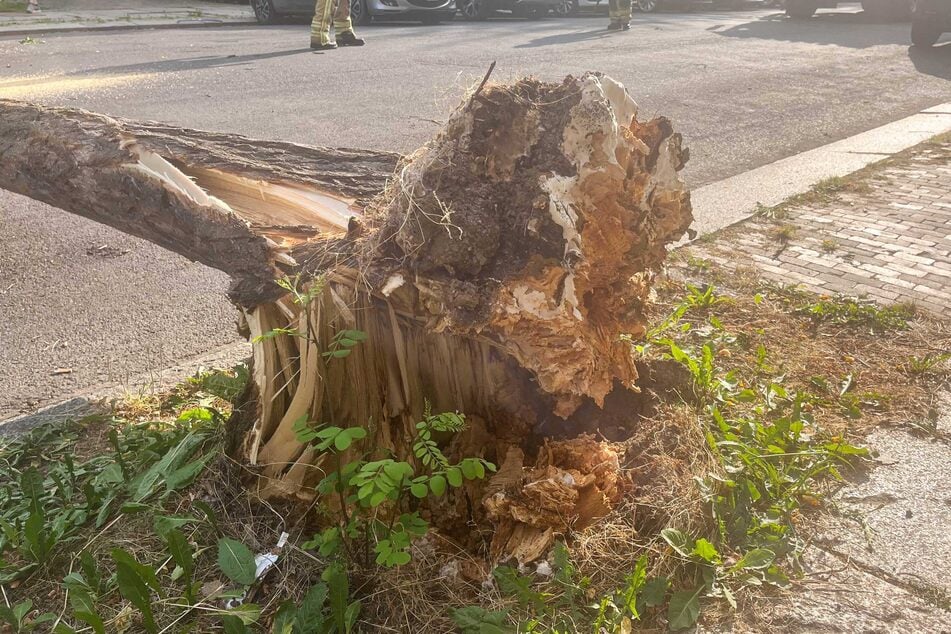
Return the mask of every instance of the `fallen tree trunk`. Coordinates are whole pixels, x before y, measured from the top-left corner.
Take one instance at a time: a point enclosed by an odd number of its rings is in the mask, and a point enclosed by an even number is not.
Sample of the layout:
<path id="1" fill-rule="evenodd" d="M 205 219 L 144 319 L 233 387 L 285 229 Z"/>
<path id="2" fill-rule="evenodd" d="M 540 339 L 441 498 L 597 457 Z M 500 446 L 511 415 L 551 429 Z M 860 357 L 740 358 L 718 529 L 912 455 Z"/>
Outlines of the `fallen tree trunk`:
<path id="1" fill-rule="evenodd" d="M 238 305 L 248 307 L 281 295 L 273 280 L 298 268 L 291 254 L 296 246 L 318 236 L 344 231 L 351 216 L 358 215 L 365 202 L 383 190 L 399 159 L 398 154 L 361 150 L 318 148 L 173 127 L 155 123 L 140 123 L 67 108 L 50 108 L 0 99 L 0 186 L 161 245 L 170 250 L 228 273 L 236 283 L 231 294 Z"/>
<path id="2" fill-rule="evenodd" d="M 470 425 L 445 451 L 508 464 L 504 478 L 489 484 L 487 507 L 507 540 L 527 526 L 536 532 L 506 550 L 536 551 L 542 529 L 525 518 L 524 508 L 544 509 L 544 500 L 503 500 L 505 486 L 524 485 L 530 473 L 551 479 L 563 468 L 572 473 L 554 483 L 560 501 L 549 510 L 552 516 L 571 511 L 583 486 L 601 496 L 585 513 L 615 503 L 621 487 L 593 483 L 599 465 L 552 464 L 553 456 L 571 454 L 568 449 L 549 450 L 532 471 L 511 448 L 528 449 L 550 422 L 567 419 L 569 435 L 595 428 L 571 417 L 584 402 L 601 406 L 610 392 L 633 387 L 638 374 L 624 334 L 639 336 L 645 330 L 644 303 L 668 245 L 682 236 L 692 219 L 688 195 L 678 174 L 688 156 L 667 119 L 636 120 L 637 106 L 620 85 L 605 76 L 590 74 L 552 85 L 527 78 L 509 86 L 486 85 L 465 101 L 431 142 L 403 161 L 388 153 L 311 148 L 118 120 L 82 112 L 0 101 L 0 186 L 106 223 L 229 273 L 235 282 L 230 296 L 246 316 L 253 344 L 253 382 L 241 423 L 236 423 L 235 456 L 259 474 L 257 489 L 261 494 L 313 496 L 313 485 L 322 475 L 320 454 L 297 439 L 301 420 L 365 427 L 370 435 L 359 451 L 410 456 L 416 425 L 426 409 L 466 412 Z M 443 520 L 472 520 L 471 500 L 449 499 L 440 511 Z M 365 333 L 366 342 L 341 349 L 341 332 Z"/>

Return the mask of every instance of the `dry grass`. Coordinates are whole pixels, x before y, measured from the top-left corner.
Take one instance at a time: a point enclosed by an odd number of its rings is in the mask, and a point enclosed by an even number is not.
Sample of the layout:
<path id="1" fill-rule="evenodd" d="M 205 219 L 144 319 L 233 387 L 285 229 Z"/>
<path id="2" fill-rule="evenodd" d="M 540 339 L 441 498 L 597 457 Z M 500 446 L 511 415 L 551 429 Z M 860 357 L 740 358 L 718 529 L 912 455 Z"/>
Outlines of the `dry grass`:
<path id="1" fill-rule="evenodd" d="M 860 441 L 863 435 L 880 425 L 909 424 L 921 429 L 936 406 L 936 392 L 949 384 L 946 365 L 913 371 L 910 359 L 951 349 L 949 324 L 918 315 L 906 329 L 877 334 L 853 325 L 818 325 L 793 310 L 815 297 L 785 289 L 762 287 L 755 269 L 728 275 L 715 264 L 704 261 L 703 266 L 689 266 L 690 281 L 698 286 L 717 279 L 717 292 L 727 299 L 707 309 L 690 310 L 684 319 L 697 331 L 707 327 L 713 315 L 729 335 L 717 343 L 717 363 L 748 381 L 761 374 L 782 375 L 786 388 L 830 393 L 816 404 L 814 414 L 825 433 Z M 651 363 L 645 366 L 641 385 L 655 398 L 655 408 L 631 427 L 623 466 L 634 485 L 631 497 L 593 527 L 565 536 L 578 574 L 591 580 L 587 591 L 591 601 L 618 587 L 641 555 L 649 554 L 652 575 L 684 575 L 680 560 L 658 536 L 661 529 L 673 526 L 693 535 L 710 534 L 711 520 L 697 481 L 722 468 L 705 443 L 703 414 L 695 407 L 685 379 L 675 364 Z M 375 568 L 354 570 L 351 586 L 363 604 L 360 622 L 361 631 L 442 633 L 454 630 L 449 610 L 476 604 L 495 610 L 515 607 L 512 598 L 502 596 L 490 580 L 489 566 L 482 552 L 469 552 L 433 532 L 415 544 L 412 563 L 389 571 Z M 215 511 L 220 532 L 243 542 L 256 553 L 272 549 L 282 531 L 291 536 L 278 564 L 248 599 L 271 615 L 282 600 L 299 601 L 317 580 L 325 562 L 293 545 L 307 540 L 322 522 L 319 507 L 296 504 L 270 505 L 250 496 L 241 485 L 242 468 L 224 457 L 182 496 L 173 496 L 155 512 L 173 515 L 198 515 L 193 503 L 200 499 Z M 151 513 L 121 514 L 101 531 L 92 531 L 83 539 L 100 562 L 107 562 L 110 548 L 121 546 L 147 562 L 165 551 L 153 528 Z M 61 576 L 75 564 L 65 552 L 57 576 L 33 578 L 29 587 L 9 588 L 10 600 L 30 597 L 41 611 L 65 612 Z M 137 399 L 117 406 L 117 412 L 132 419 L 171 417 L 196 387 L 186 386 L 157 400 Z M 705 623 L 731 620 L 742 631 L 743 615 L 771 596 L 763 589 L 741 593 L 739 618 L 726 605 L 704 606 Z M 659 323 L 684 296 L 683 282 L 668 280 L 660 284 L 651 322 Z M 850 392 L 875 405 L 862 405 L 863 417 L 853 419 L 835 402 L 842 380 L 851 375 Z M 228 585 L 215 564 L 213 547 L 198 555 L 198 579 L 209 586 Z M 106 428 L 93 426 L 77 453 L 91 456 L 107 447 Z M 132 617 L 115 592 L 109 610 L 113 629 Z M 220 622 L 213 616 L 188 617 L 195 631 L 214 631 Z M 167 624 L 177 618 L 178 607 L 156 603 L 157 619 Z M 642 624 L 646 631 L 663 630 L 659 610 L 652 609 Z M 211 544 L 206 526 L 188 529 L 197 543 Z M 809 532 L 810 517 L 801 515 L 796 528 Z M 166 580 L 172 565 L 166 561 L 158 574 Z M 824 377 L 827 388 L 817 387 L 817 376 Z M 767 351 L 765 362 L 758 353 L 761 346 Z M 220 599 L 208 603 L 220 608 Z"/>

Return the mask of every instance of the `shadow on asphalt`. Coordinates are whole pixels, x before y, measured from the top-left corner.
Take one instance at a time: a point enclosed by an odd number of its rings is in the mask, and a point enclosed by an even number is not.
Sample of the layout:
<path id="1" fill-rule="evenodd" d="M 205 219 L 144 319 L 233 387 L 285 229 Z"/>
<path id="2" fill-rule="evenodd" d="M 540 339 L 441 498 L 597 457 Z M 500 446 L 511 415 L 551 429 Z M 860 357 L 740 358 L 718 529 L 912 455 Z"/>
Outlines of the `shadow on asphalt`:
<path id="1" fill-rule="evenodd" d="M 600 39 L 618 34 L 607 31 L 605 26 L 592 30 L 577 32 L 561 33 L 542 37 L 531 40 L 523 44 L 515 45 L 516 49 L 541 47 L 559 44 L 564 44 L 596 39 Z"/>
<path id="2" fill-rule="evenodd" d="M 951 41 L 931 48 L 909 47 L 909 56 L 916 69 L 922 73 L 945 79 L 951 80 Z"/>
<path id="3" fill-rule="evenodd" d="M 65 76 L 73 76 L 95 74 L 155 73 L 163 73 L 243 65 L 259 60 L 284 57 L 313 52 L 308 47 L 288 50 L 254 54 L 240 55 L 207 56 L 165 60 L 80 70 L 69 73 Z"/>
<path id="4" fill-rule="evenodd" d="M 754 21 L 721 30 L 714 28 L 709 30 L 723 36 L 738 38 L 766 39 L 779 41 L 826 45 L 833 45 L 859 49 L 880 45 L 896 44 L 903 45 L 910 45 L 910 23 L 878 22 L 862 12 L 858 13 L 820 13 L 807 20 L 796 20 L 788 18 L 782 13 L 771 14 Z"/>

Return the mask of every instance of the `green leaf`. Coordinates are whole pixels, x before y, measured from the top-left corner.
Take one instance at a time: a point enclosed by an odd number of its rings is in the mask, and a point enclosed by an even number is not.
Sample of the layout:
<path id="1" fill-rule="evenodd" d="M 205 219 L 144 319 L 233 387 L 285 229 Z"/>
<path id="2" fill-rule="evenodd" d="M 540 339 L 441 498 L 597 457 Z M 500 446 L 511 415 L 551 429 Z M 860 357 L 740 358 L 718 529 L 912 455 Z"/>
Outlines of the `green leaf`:
<path id="1" fill-rule="evenodd" d="M 429 481 L 429 487 L 433 494 L 437 496 L 442 496 L 446 490 L 446 479 L 441 475 L 433 475 Z"/>
<path id="2" fill-rule="evenodd" d="M 666 596 L 666 592 L 669 584 L 667 577 L 652 577 L 647 580 L 641 592 L 641 598 L 647 607 L 654 607 L 663 604 Z"/>
<path id="3" fill-rule="evenodd" d="M 508 624 L 508 614 L 504 611 L 489 611 L 477 606 L 467 606 L 462 608 L 451 610 L 452 620 L 463 634 L 510 634 L 516 630 Z"/>
<path id="4" fill-rule="evenodd" d="M 53 541 L 46 531 L 46 518 L 39 507 L 30 513 L 24 526 L 24 536 L 29 547 L 29 552 L 34 560 L 39 563 L 43 563 L 46 559 Z"/>
<path id="5" fill-rule="evenodd" d="M 358 600 L 350 603 L 347 607 L 344 618 L 347 633 L 351 632 L 359 617 L 362 606 L 361 602 Z"/>
<path id="6" fill-rule="evenodd" d="M 26 599 L 13 606 L 12 611 L 17 623 L 23 622 L 25 618 L 32 608 L 33 604 L 32 600 Z"/>
<path id="7" fill-rule="evenodd" d="M 151 505 L 140 503 L 133 502 L 129 502 L 124 504 L 120 508 L 120 512 L 124 514 L 133 514 L 144 511 L 148 511 L 152 508 Z"/>
<path id="8" fill-rule="evenodd" d="M 413 496 L 420 499 L 427 497 L 429 491 L 426 485 L 421 483 L 415 483 L 410 486 L 410 491 Z"/>
<path id="9" fill-rule="evenodd" d="M 197 522 L 198 518 L 183 516 L 174 516 L 156 515 L 153 519 L 153 528 L 156 534 L 164 539 L 167 532 L 173 529 L 178 529 L 190 523 Z"/>
<path id="10" fill-rule="evenodd" d="M 270 634 L 294 634 L 294 627 L 299 621 L 297 614 L 297 609 L 291 601 L 285 601 L 279 607 L 274 617 L 270 631 Z M 307 630 L 302 624 L 303 631 L 321 631 L 318 627 L 319 623 Z"/>
<path id="11" fill-rule="evenodd" d="M 693 547 L 693 540 L 687 535 L 681 531 L 671 528 L 666 528 L 661 531 L 662 538 L 679 554 L 684 557 L 689 558 Z"/>
<path id="12" fill-rule="evenodd" d="M 258 605 L 251 603 L 245 603 L 228 610 L 229 615 L 237 617 L 245 625 L 250 625 L 257 622 L 261 615 L 261 609 Z"/>
<path id="13" fill-rule="evenodd" d="M 776 554 L 772 551 L 764 548 L 755 548 L 744 554 L 741 558 L 730 570 L 732 572 L 748 569 L 764 569 L 769 567 L 773 562 Z"/>
<path id="14" fill-rule="evenodd" d="M 223 538 L 218 541 L 218 566 L 227 577 L 236 583 L 246 586 L 252 585 L 255 580 L 256 566 L 253 553 L 243 544 L 235 539 Z"/>
<path id="15" fill-rule="evenodd" d="M 475 466 L 478 463 L 468 459 L 462 461 L 459 465 L 462 471 L 463 476 L 467 479 L 475 479 L 477 476 L 477 472 Z"/>
<path id="16" fill-rule="evenodd" d="M 321 630 L 325 620 L 323 614 L 324 608 L 329 591 L 327 584 L 323 582 L 318 582 L 308 591 L 297 610 L 296 617 L 296 624 L 300 632 L 316 632 Z"/>
<path id="17" fill-rule="evenodd" d="M 70 604 L 73 609 L 74 617 L 85 623 L 93 629 L 96 634 L 105 634 L 104 622 L 97 612 L 94 600 L 88 592 L 76 589 L 71 589 L 69 595 Z"/>
<path id="18" fill-rule="evenodd" d="M 450 467 L 446 472 L 446 478 L 449 484 L 453 487 L 458 487 L 462 486 L 463 482 L 463 474 L 460 468 L 456 467 Z"/>
<path id="19" fill-rule="evenodd" d="M 80 555 L 80 565 L 89 586 L 94 592 L 99 593 L 101 590 L 101 573 L 95 558 L 88 550 L 84 550 Z"/>
<path id="20" fill-rule="evenodd" d="M 143 626 L 148 633 L 153 634 L 158 631 L 153 615 L 149 587 L 155 579 L 154 571 L 149 567 L 147 574 L 144 566 L 140 564 L 128 553 L 120 549 L 116 549 L 111 552 L 117 564 L 116 571 L 116 581 L 121 595 L 135 606 L 143 616 Z"/>
<path id="21" fill-rule="evenodd" d="M 193 551 L 184 534 L 179 529 L 171 529 L 164 536 L 168 545 L 168 549 L 175 563 L 183 569 L 186 583 L 190 586 L 193 576 L 194 566 Z"/>
<path id="22" fill-rule="evenodd" d="M 225 634 L 245 634 L 248 632 L 248 628 L 238 616 L 227 614 L 222 616 L 222 624 Z"/>
<path id="23" fill-rule="evenodd" d="M 686 629 L 693 626 L 697 622 L 700 612 L 699 596 L 704 586 L 702 586 L 693 591 L 682 591 L 676 592 L 672 595 L 669 603 L 667 616 L 668 624 L 671 630 L 679 630 Z"/>
<path id="24" fill-rule="evenodd" d="M 341 564 L 333 564 L 324 571 L 322 578 L 326 583 L 329 590 L 329 601 L 330 613 L 338 632 L 350 632 L 347 623 L 347 610 L 349 602 L 349 579 L 346 571 Z"/>
<path id="25" fill-rule="evenodd" d="M 221 530 L 218 522 L 216 513 L 215 512 L 208 503 L 202 500 L 196 500 L 191 504 L 200 510 L 204 514 L 205 518 L 217 534 L 221 534 Z"/>
<path id="26" fill-rule="evenodd" d="M 204 441 L 204 435 L 193 432 L 187 435 L 174 447 L 166 452 L 159 461 L 142 474 L 136 477 L 131 484 L 133 489 L 133 501 L 140 502 L 152 495 L 157 489 L 159 482 L 180 467 L 197 449 Z"/>
<path id="27" fill-rule="evenodd" d="M 141 579 L 145 584 L 161 596 L 162 594 L 162 588 L 157 578 L 154 568 L 148 565 L 139 562 L 128 552 L 120 548 L 116 548 L 111 551 L 112 558 L 119 564 L 125 565 L 134 571 L 137 577 Z"/>
<path id="28" fill-rule="evenodd" d="M 695 543 L 692 554 L 709 563 L 714 564 L 720 562 L 720 556 L 714 545 L 704 538 L 699 538 Z"/>
<path id="29" fill-rule="evenodd" d="M 21 495 L 30 501 L 30 508 L 32 512 L 42 512 L 42 501 L 45 494 L 42 475 L 34 468 L 30 467 L 21 474 L 20 481 Z"/>
<path id="30" fill-rule="evenodd" d="M 218 455 L 213 452 L 209 453 L 194 461 L 193 461 L 169 474 L 166 478 L 166 483 L 167 491 L 174 491 L 185 487 L 192 483 L 197 476 L 202 472 L 210 461 Z"/>
<path id="31" fill-rule="evenodd" d="M 350 447 L 353 441 L 352 437 L 346 431 L 342 431 L 334 437 L 334 444 L 335 448 L 339 451 L 344 451 Z"/>

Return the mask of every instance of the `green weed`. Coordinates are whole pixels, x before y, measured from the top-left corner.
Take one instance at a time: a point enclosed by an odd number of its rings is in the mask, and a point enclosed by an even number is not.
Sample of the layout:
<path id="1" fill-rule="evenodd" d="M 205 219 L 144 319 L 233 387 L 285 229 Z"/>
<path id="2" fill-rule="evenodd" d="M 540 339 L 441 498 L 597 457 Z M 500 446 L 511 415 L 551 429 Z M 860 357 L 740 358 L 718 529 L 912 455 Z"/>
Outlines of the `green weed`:
<path id="1" fill-rule="evenodd" d="M 775 241 L 785 245 L 786 244 L 796 237 L 798 229 L 794 225 L 788 224 L 784 224 L 774 228 L 770 232 L 770 237 Z"/>
<path id="2" fill-rule="evenodd" d="M 815 326 L 822 324 L 833 324 L 866 327 L 877 333 L 906 329 L 910 320 L 915 316 L 915 308 L 908 304 L 896 304 L 882 307 L 870 301 L 840 296 L 812 301 L 796 309 L 797 314 L 808 316 Z"/>
<path id="3" fill-rule="evenodd" d="M 922 356 L 912 356 L 905 362 L 904 367 L 905 372 L 912 376 L 921 376 L 932 373 L 937 374 L 945 373 L 949 370 L 945 367 L 951 358 L 951 353 L 928 353 Z"/>

